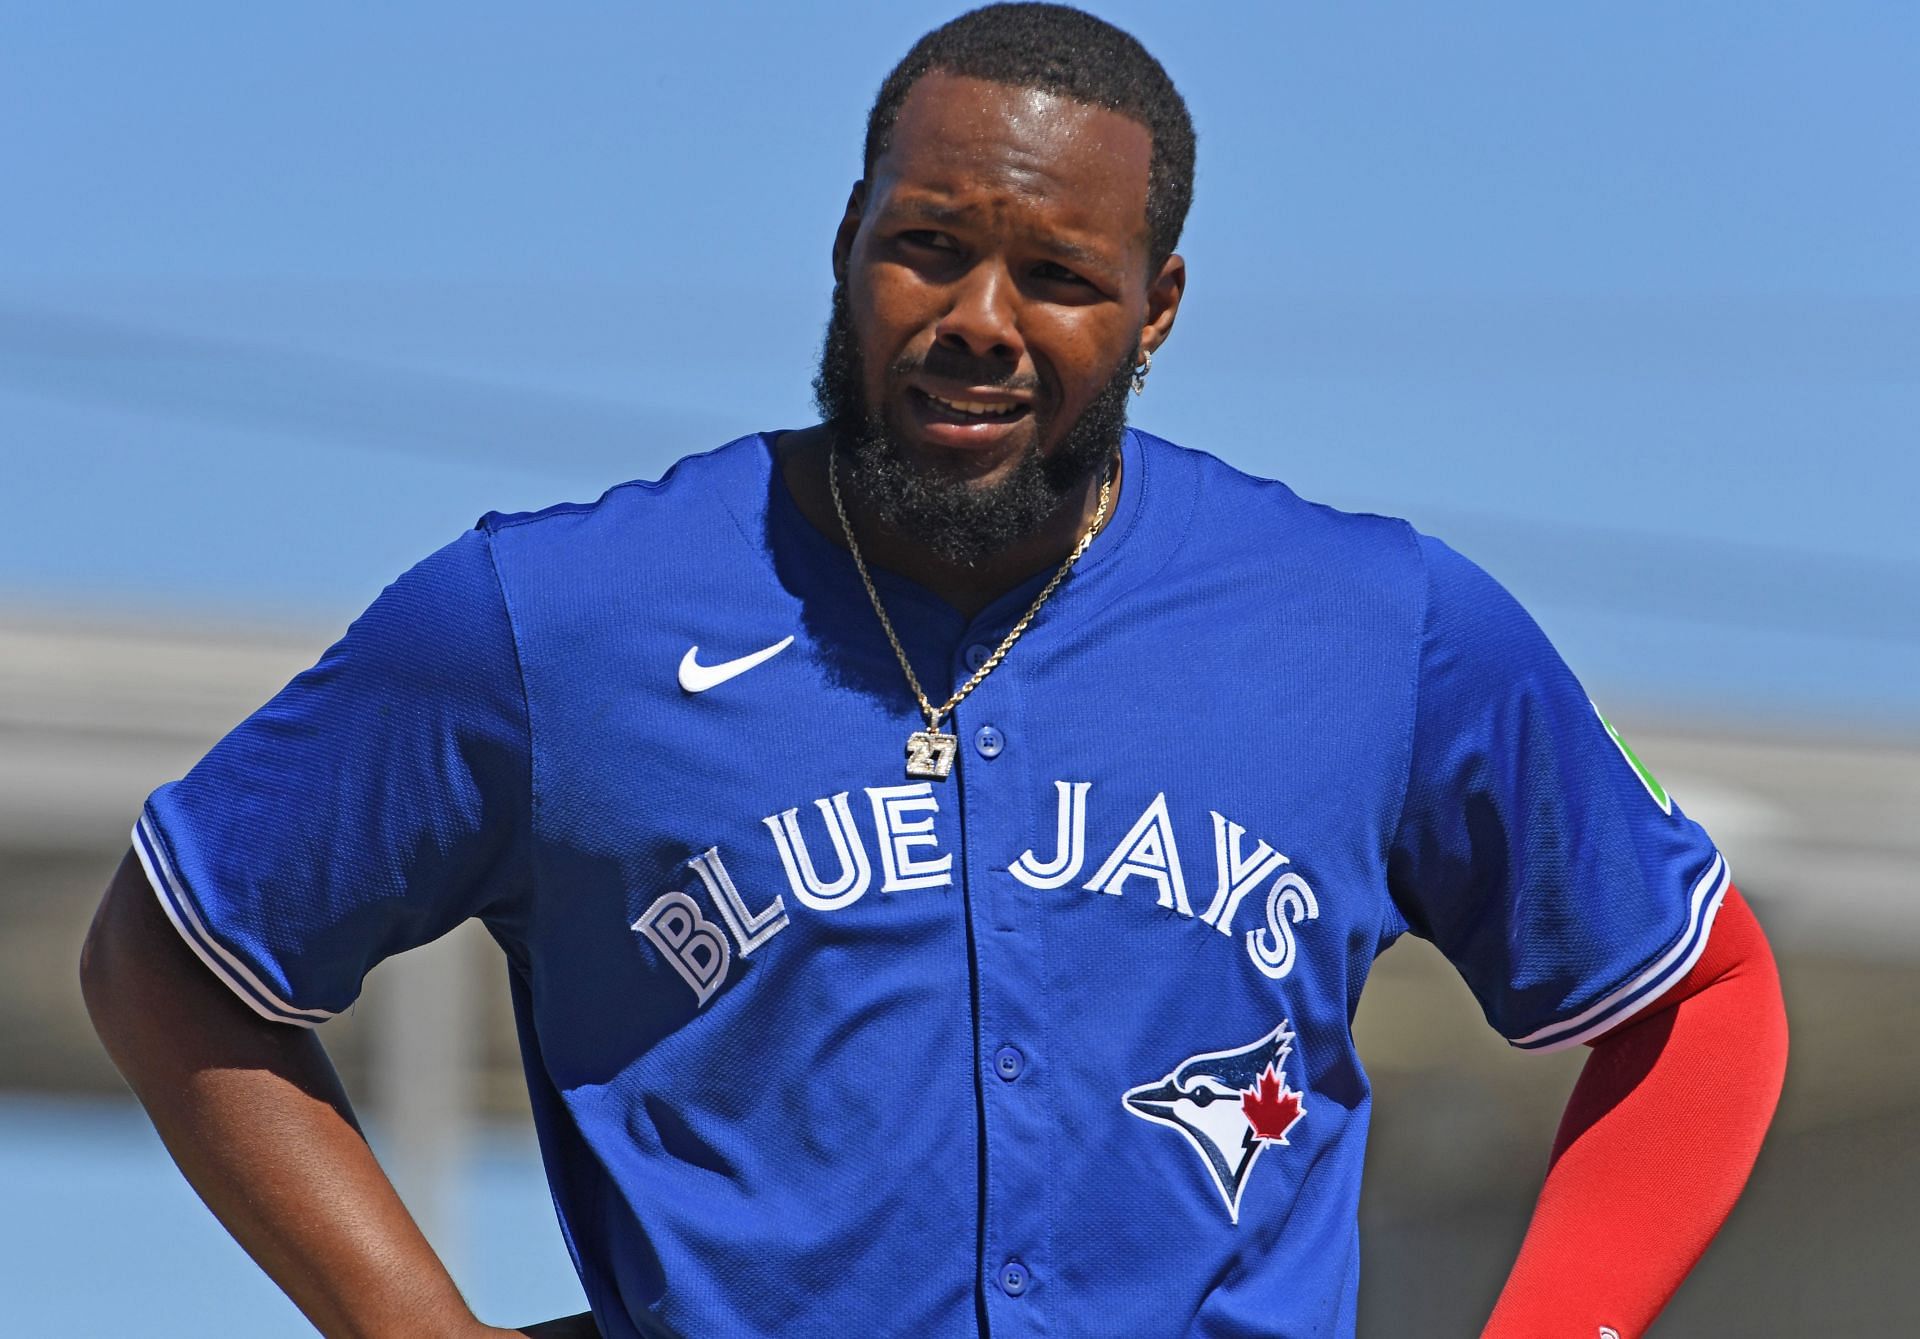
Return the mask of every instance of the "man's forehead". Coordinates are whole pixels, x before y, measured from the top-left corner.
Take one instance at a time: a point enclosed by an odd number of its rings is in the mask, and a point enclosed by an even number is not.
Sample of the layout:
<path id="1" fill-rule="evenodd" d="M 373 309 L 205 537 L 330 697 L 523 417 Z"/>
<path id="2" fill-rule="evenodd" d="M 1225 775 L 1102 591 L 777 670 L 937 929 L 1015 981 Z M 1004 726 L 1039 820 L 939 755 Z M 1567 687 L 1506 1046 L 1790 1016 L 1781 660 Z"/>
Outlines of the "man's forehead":
<path id="1" fill-rule="evenodd" d="M 875 165 L 873 186 L 884 195 L 898 194 L 923 206 L 976 188 L 1054 199 L 1086 217 L 1086 226 L 1104 217 L 1104 230 L 1143 235 L 1152 141 L 1146 126 L 1122 114 L 1041 89 L 1012 86 L 934 70 L 916 82 L 903 103 L 885 151 Z"/>
<path id="2" fill-rule="evenodd" d="M 1152 151 L 1152 135 L 1144 124 L 1122 113 L 1044 89 L 1012 85 L 934 69 L 915 82 L 902 103 L 877 170 L 883 170 L 888 157 L 931 149 L 961 149 L 984 140 L 1009 140 L 1089 165 L 1139 168 L 1143 190 Z"/>

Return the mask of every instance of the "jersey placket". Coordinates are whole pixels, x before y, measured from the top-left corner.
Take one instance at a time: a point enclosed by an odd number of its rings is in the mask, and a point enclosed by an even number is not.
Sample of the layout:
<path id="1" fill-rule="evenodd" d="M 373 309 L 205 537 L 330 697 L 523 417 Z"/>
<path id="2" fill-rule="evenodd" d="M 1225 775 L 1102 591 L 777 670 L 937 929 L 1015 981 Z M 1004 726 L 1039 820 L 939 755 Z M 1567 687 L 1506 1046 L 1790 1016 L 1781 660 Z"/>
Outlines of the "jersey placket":
<path id="1" fill-rule="evenodd" d="M 1051 1333 L 1053 1187 L 1047 1176 L 1055 1131 L 1046 1026 L 1047 983 L 1043 896 L 1010 876 L 1009 866 L 1030 844 L 1030 804 L 1036 785 L 1037 751 L 1024 707 L 1026 678 L 1011 657 L 974 691 L 955 715 L 962 757 L 956 772 L 974 972 L 977 1079 L 984 1154 L 979 1285 L 993 1337 Z M 1003 633 L 998 627 L 972 627 L 953 660 L 956 682 L 964 680 Z"/>

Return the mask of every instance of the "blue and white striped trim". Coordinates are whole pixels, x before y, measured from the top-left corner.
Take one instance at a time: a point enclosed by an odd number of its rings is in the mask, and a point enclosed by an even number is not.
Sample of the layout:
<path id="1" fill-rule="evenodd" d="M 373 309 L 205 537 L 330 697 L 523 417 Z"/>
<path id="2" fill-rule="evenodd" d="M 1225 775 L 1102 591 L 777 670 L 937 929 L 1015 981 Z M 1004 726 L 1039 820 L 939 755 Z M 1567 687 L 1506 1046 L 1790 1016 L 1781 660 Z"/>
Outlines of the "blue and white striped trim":
<path id="1" fill-rule="evenodd" d="M 287 1002 L 266 985 L 252 969 L 211 934 L 173 868 L 161 841 L 143 814 L 133 829 L 133 845 L 165 914 L 194 953 L 254 1012 L 269 1020 L 310 1028 L 335 1016 L 331 1011 L 299 1008 Z"/>
<path id="2" fill-rule="evenodd" d="M 1548 1025 L 1510 1043 L 1517 1048 L 1540 1052 L 1559 1050 L 1589 1041 L 1651 1003 L 1687 974 L 1705 949 L 1712 924 L 1730 882 L 1730 870 L 1724 858 L 1716 852 L 1712 863 L 1691 892 L 1688 925 L 1678 941 L 1640 976 L 1574 1017 Z"/>

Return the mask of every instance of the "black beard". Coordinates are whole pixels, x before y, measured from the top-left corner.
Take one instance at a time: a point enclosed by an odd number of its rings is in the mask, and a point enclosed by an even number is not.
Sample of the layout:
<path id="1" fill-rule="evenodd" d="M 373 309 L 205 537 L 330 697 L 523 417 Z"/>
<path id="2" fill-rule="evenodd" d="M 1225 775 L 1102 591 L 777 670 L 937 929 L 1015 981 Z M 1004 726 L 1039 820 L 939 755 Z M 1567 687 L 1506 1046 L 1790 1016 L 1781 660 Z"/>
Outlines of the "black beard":
<path id="1" fill-rule="evenodd" d="M 882 418 L 865 400 L 861 356 L 842 282 L 833 289 L 831 313 L 813 386 L 817 406 L 831 433 L 846 478 L 884 524 L 953 564 L 970 567 L 1036 532 L 1112 456 L 1122 437 L 1133 358 L 1123 359 L 1105 386 L 1071 426 L 1057 451 L 1043 456 L 1036 443 L 1046 440 L 1051 424 L 1036 411 L 1035 442 L 1001 481 L 983 486 L 914 464 L 897 445 Z M 969 385 L 1013 387 L 1014 377 L 965 357 L 936 350 L 927 362 L 950 361 Z M 906 359 L 888 370 L 894 380 L 915 373 L 920 365 Z"/>

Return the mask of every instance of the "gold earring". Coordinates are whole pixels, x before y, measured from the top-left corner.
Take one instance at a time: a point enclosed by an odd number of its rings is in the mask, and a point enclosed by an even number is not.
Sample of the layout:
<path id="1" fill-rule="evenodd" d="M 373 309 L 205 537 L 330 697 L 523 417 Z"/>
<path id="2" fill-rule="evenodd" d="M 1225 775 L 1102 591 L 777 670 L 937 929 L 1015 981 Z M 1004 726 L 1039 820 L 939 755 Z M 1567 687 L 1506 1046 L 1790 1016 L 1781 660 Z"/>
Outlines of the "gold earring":
<path id="1" fill-rule="evenodd" d="M 1134 394 L 1138 395 L 1143 393 L 1147 377 L 1151 367 L 1151 352 L 1143 348 L 1140 352 L 1140 361 L 1132 368 L 1131 385 Z"/>

